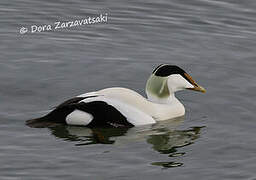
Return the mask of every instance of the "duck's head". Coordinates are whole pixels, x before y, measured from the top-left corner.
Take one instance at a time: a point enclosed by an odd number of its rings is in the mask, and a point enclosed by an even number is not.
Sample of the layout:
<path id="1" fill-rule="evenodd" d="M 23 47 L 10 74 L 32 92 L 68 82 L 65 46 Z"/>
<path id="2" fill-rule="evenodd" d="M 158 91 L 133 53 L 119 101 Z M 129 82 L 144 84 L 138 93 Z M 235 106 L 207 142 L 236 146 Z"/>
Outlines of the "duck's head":
<path id="1" fill-rule="evenodd" d="M 205 93 L 206 91 L 203 87 L 199 86 L 192 78 L 191 76 L 178 66 L 165 64 L 162 64 L 155 68 L 148 80 L 146 86 L 146 93 L 149 99 L 165 99 L 169 97 L 174 95 L 175 92 L 182 90 L 192 90 L 201 92 Z"/>

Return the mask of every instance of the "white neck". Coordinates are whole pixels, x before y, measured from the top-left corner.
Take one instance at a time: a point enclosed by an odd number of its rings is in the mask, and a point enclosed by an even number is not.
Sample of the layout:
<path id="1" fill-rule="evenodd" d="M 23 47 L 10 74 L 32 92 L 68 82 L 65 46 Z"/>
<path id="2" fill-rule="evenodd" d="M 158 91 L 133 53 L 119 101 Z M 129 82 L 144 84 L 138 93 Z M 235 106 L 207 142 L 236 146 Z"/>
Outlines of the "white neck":
<path id="1" fill-rule="evenodd" d="M 161 98 L 157 96 L 155 96 L 149 93 L 147 93 L 148 99 L 150 101 L 154 103 L 161 104 L 172 104 L 173 102 L 178 100 L 175 96 L 175 94 L 174 93 L 170 93 L 170 95 L 166 97 Z"/>

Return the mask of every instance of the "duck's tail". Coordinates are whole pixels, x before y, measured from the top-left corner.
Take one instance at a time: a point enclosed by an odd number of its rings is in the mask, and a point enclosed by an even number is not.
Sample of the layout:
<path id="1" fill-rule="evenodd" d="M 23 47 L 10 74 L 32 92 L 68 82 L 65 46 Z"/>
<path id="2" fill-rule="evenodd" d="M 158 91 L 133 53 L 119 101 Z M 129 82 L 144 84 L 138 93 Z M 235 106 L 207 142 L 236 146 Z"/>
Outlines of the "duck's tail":
<path id="1" fill-rule="evenodd" d="M 42 128 L 49 127 L 53 127 L 61 123 L 57 123 L 53 121 L 48 117 L 50 116 L 45 115 L 47 116 L 39 117 L 41 118 L 31 119 L 26 121 L 26 125 L 33 128 Z"/>
<path id="2" fill-rule="evenodd" d="M 65 117 L 69 114 L 74 110 L 76 106 L 74 105 L 80 101 L 88 97 L 74 97 L 76 98 L 72 98 L 64 102 L 58 106 L 52 111 L 46 115 L 42 117 L 34 119 L 28 120 L 26 121 L 26 125 L 30 127 L 38 128 L 51 127 L 61 124 L 66 124 Z M 95 96 L 91 96 L 89 97 L 94 97 Z"/>

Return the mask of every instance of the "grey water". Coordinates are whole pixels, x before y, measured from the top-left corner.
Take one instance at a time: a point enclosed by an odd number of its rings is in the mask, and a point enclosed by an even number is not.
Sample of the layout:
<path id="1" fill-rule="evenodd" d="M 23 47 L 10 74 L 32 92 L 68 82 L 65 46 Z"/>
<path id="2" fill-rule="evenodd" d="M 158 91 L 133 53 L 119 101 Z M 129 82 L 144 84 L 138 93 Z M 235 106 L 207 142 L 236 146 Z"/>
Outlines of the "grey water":
<path id="1" fill-rule="evenodd" d="M 67 179 L 205 179 L 210 180 L 223 179 L 256 180 L 256 140 L 255 136 L 256 122 L 255 116 L 256 78 L 256 2 L 252 0 L 200 0 L 118 1 L 112 0 L 106 1 L 58 0 L 60 1 L 2 0 L 0 4 L 0 149 L 0 180 Z M 139 127 L 128 129 L 90 129 L 83 127 L 61 126 L 46 128 L 31 128 L 25 125 L 25 120 L 41 116 L 60 103 L 69 98 L 83 93 L 109 87 L 119 86 L 132 89 L 143 95 L 146 81 L 153 69 L 161 63 L 175 64 L 183 68 L 201 85 L 207 89 L 207 94 L 186 91 L 178 92 L 177 96 L 186 107 L 185 117 L 156 124 L 152 126 Z M 41 32 L 20 34 L 21 27 L 28 28 L 33 25 L 47 25 L 59 21 L 74 21 L 101 14 L 108 14 L 108 22 L 73 27 Z"/>

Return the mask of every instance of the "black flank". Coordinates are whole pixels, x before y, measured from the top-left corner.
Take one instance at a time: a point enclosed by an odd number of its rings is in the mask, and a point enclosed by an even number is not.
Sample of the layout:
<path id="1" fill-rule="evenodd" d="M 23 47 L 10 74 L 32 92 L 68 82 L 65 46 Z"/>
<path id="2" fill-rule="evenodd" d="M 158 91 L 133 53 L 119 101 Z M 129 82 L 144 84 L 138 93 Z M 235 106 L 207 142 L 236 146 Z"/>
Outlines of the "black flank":
<path id="1" fill-rule="evenodd" d="M 45 116 L 39 118 L 26 121 L 26 124 L 31 127 L 47 127 L 54 126 L 57 124 L 66 124 L 66 117 L 75 110 L 80 110 L 88 113 L 92 115 L 93 116 L 93 120 L 86 126 L 89 127 L 115 127 L 113 128 L 120 127 L 133 127 L 133 125 L 127 121 L 126 117 L 125 117 L 116 109 L 112 106 L 102 101 L 95 101 L 86 103 L 84 102 L 79 102 L 82 100 L 88 98 L 95 97 L 97 96 L 90 96 L 88 97 L 76 97 L 68 100 L 64 102 L 58 106 L 52 111 Z"/>
<path id="2" fill-rule="evenodd" d="M 81 102 L 77 104 L 76 105 L 76 109 L 87 112 L 93 116 L 93 120 L 86 126 L 88 127 L 133 127 L 133 125 L 127 121 L 126 117 L 121 114 L 117 109 L 110 105 L 105 102 L 101 101 L 94 101 L 89 103 Z"/>

